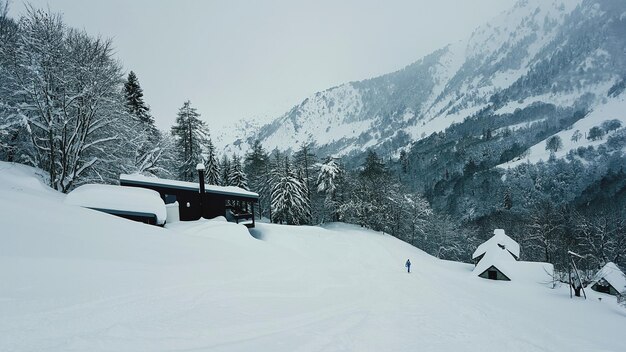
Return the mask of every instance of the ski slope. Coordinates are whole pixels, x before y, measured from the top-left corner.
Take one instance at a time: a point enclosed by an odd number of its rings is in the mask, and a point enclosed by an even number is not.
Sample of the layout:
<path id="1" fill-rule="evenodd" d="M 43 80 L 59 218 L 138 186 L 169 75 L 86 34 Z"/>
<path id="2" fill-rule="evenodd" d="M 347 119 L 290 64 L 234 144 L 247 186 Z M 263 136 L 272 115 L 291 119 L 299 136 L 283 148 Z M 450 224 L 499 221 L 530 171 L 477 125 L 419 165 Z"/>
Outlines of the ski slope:
<path id="1" fill-rule="evenodd" d="M 538 282 L 498 282 L 481 279 L 472 274 L 473 265 L 441 261 L 393 237 L 344 224 L 333 224 L 323 227 L 300 227 L 260 224 L 249 234 L 246 228 L 219 219 L 170 224 L 163 228 L 145 225 L 63 203 L 64 196 L 48 189 L 29 167 L 0 162 L 0 351 L 477 351 L 624 351 L 625 343 L 626 310 L 618 306 L 613 297 L 588 291 L 589 300 L 570 300 L 567 287 L 552 289 Z M 411 275 L 405 272 L 404 263 L 408 257 L 413 264 Z"/>

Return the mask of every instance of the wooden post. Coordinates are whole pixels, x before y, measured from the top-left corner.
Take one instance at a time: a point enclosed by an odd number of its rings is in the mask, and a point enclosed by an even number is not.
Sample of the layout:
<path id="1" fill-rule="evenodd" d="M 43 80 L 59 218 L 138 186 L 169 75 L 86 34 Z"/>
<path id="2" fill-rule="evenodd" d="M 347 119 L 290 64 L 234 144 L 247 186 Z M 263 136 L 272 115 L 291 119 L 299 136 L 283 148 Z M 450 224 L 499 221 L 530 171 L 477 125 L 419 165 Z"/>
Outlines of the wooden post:
<path id="1" fill-rule="evenodd" d="M 570 295 L 570 298 L 573 298 L 572 287 L 572 282 L 571 269 L 571 265 L 568 265 L 568 279 Z"/>
<path id="2" fill-rule="evenodd" d="M 205 203 L 205 190 L 204 175 L 205 167 L 203 163 L 199 163 L 198 165 L 197 163 L 196 170 L 198 171 L 199 181 L 199 189 L 200 211 L 200 218 L 204 217 L 206 213 L 205 208 L 206 207 Z"/>
<path id="3" fill-rule="evenodd" d="M 580 288 L 582 291 L 585 299 L 587 298 L 580 275 L 574 260 L 574 257 L 583 258 L 585 258 L 584 257 L 574 252 L 570 251 L 567 252 L 570 256 L 570 260 L 575 273 L 578 280 L 579 285 L 580 283 Z"/>

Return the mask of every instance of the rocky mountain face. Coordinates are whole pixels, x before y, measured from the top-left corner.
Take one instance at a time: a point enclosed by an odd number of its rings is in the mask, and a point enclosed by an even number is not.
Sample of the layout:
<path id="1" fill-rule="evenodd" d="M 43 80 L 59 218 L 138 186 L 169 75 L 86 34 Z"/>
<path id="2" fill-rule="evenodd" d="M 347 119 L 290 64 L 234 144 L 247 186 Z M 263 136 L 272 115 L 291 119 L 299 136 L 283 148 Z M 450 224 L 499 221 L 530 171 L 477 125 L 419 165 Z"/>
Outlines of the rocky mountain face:
<path id="1" fill-rule="evenodd" d="M 396 72 L 363 81 L 348 83 L 314 94 L 272 122 L 252 132 L 248 129 L 232 143 L 225 146 L 228 151 L 242 151 L 251 140 L 260 139 L 266 149 L 293 150 L 305 143 L 315 145 L 319 154 L 356 155 L 371 147 L 385 156 L 396 156 L 413 143 L 456 124 L 461 124 L 477 114 L 490 114 L 495 118 L 540 103 L 551 104 L 560 108 L 591 111 L 619 99 L 618 105 L 625 107 L 622 94 L 626 77 L 626 0 L 521 0 L 510 10 L 474 31 L 468 39 L 451 44 Z M 591 114 L 587 118 L 601 119 L 622 117 Z"/>

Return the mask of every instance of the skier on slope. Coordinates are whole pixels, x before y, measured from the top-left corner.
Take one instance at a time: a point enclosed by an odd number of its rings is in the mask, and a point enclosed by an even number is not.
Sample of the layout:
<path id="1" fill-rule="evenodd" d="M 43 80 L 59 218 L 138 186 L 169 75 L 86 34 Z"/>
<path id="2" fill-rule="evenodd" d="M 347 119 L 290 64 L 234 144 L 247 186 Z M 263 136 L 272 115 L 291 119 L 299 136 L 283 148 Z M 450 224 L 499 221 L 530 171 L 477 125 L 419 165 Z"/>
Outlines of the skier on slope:
<path id="1" fill-rule="evenodd" d="M 408 258 L 405 264 L 406 269 L 407 267 L 407 272 L 410 273 L 410 271 L 411 263 L 409 259 Z"/>

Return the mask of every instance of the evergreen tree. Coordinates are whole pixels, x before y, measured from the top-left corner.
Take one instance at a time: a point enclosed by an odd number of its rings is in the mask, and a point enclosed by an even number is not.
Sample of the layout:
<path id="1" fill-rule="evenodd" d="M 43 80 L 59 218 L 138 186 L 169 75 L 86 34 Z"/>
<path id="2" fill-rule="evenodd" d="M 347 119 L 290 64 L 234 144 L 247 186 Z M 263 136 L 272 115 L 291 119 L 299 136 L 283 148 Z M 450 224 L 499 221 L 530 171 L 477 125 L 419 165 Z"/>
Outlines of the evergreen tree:
<path id="1" fill-rule="evenodd" d="M 306 144 L 302 144 L 299 150 L 295 153 L 294 158 L 294 162 L 297 167 L 303 171 L 303 177 L 305 184 L 306 182 L 307 189 L 311 189 L 312 180 L 313 176 L 313 168 L 316 161 L 316 156 L 311 152 L 311 148 Z M 307 197 L 311 200 L 311 194 L 308 190 Z"/>
<path id="2" fill-rule="evenodd" d="M 405 150 L 402 150 L 400 153 L 400 157 L 399 159 L 401 167 L 402 173 L 406 174 L 407 173 L 408 173 L 409 166 L 409 162 L 407 154 Z"/>
<path id="3" fill-rule="evenodd" d="M 404 195 L 401 205 L 403 212 L 400 221 L 402 226 L 401 230 L 405 235 L 403 239 L 407 242 L 417 247 L 417 240 L 420 239 L 423 245 L 426 240 L 426 236 L 429 224 L 431 223 L 433 213 L 427 200 L 418 194 L 412 193 Z"/>
<path id="4" fill-rule="evenodd" d="M 214 185 L 220 185 L 220 170 L 215 152 L 215 148 L 213 144 L 211 139 L 209 137 L 207 144 L 207 149 L 206 153 L 207 155 L 205 163 L 205 180 L 207 184 Z"/>
<path id="5" fill-rule="evenodd" d="M 504 196 L 504 208 L 508 210 L 509 210 L 512 208 L 513 204 L 512 197 L 510 191 L 507 189 Z"/>
<path id="6" fill-rule="evenodd" d="M 305 223 L 310 217 L 310 211 L 307 207 L 306 194 L 306 189 L 294 171 L 288 157 L 286 156 L 282 165 L 282 170 L 274 170 L 273 174 L 276 179 L 272 189 L 272 221 L 276 223 L 284 223 L 292 225 L 300 225 Z"/>
<path id="7" fill-rule="evenodd" d="M 225 155 L 223 155 L 220 164 L 220 185 L 223 186 L 229 186 L 229 177 L 230 173 L 231 165 L 230 159 Z"/>
<path id="8" fill-rule="evenodd" d="M 360 176 L 368 180 L 374 181 L 384 177 L 388 175 L 386 168 L 384 163 L 377 153 L 371 150 L 368 151 L 368 152 L 360 174 Z"/>
<path id="9" fill-rule="evenodd" d="M 258 211 L 259 216 L 269 216 L 270 202 L 269 202 L 271 190 L 270 182 L 271 178 L 270 172 L 269 157 L 267 153 L 263 148 L 259 140 L 255 140 L 249 151 L 245 157 L 244 170 L 248 178 L 250 189 L 259 194 Z"/>
<path id="10" fill-rule="evenodd" d="M 126 109 L 134 121 L 132 130 L 135 132 L 131 141 L 133 145 L 130 149 L 132 149 L 134 153 L 133 157 L 135 161 L 134 170 L 128 170 L 132 172 L 158 174 L 169 173 L 164 166 L 168 157 L 167 154 L 172 152 L 166 147 L 171 147 L 168 142 L 163 140 L 163 137 L 155 125 L 154 120 L 150 113 L 149 108 L 144 101 L 143 92 L 136 75 L 132 70 L 130 72 L 124 84 L 124 98 Z"/>
<path id="11" fill-rule="evenodd" d="M 306 178 L 305 173 L 305 169 L 302 168 L 297 171 L 297 179 L 299 186 L 300 184 L 299 193 L 302 195 L 301 199 L 300 212 L 296 215 L 298 215 L 298 223 L 301 225 L 306 225 L 311 223 L 311 203 L 310 192 L 308 187 Z"/>
<path id="12" fill-rule="evenodd" d="M 371 228 L 378 231 L 394 231 L 398 226 L 394 227 L 399 220 L 396 212 L 400 196 L 399 186 L 393 183 L 391 179 L 390 174 L 379 156 L 374 152 L 370 150 L 367 155 L 360 172 L 359 172 L 357 181 L 349 197 L 349 200 L 341 206 L 340 211 L 343 217 L 348 221 L 353 221 L 362 226 Z"/>
<path id="13" fill-rule="evenodd" d="M 199 119 L 200 115 L 191 105 L 191 101 L 186 101 L 179 110 L 175 124 L 172 128 L 171 131 L 175 139 L 176 150 L 178 154 L 179 165 L 178 176 L 179 180 L 192 181 L 195 179 L 196 171 L 196 165 L 204 160 L 202 158 L 203 147 L 208 139 L 208 132 L 204 122 Z"/>
<path id="14" fill-rule="evenodd" d="M 329 215 L 328 217 L 330 221 L 339 221 L 339 197 L 340 185 L 343 178 L 344 172 L 341 166 L 337 160 L 329 156 L 321 166 L 317 181 L 317 191 L 324 194 L 324 208 Z M 321 220 L 324 221 L 325 217 Z"/>
<path id="15" fill-rule="evenodd" d="M 558 136 L 552 136 L 546 141 L 546 145 L 545 150 L 547 150 L 553 153 L 557 152 L 559 149 L 563 148 L 563 144 L 561 138 Z"/>
<path id="16" fill-rule="evenodd" d="M 587 137 L 588 140 L 596 141 L 597 140 L 601 140 L 604 136 L 605 133 L 604 130 L 599 127 L 595 126 L 589 130 Z"/>
<path id="17" fill-rule="evenodd" d="M 143 96 L 143 91 L 136 75 L 132 70 L 130 72 L 124 85 L 124 93 L 127 109 L 131 115 L 146 125 L 155 129 L 155 125 L 154 120 L 149 111 L 150 110 L 144 101 Z"/>
<path id="18" fill-rule="evenodd" d="M 231 164 L 230 165 L 230 172 L 228 176 L 228 185 L 238 187 L 243 189 L 248 190 L 248 182 L 247 177 L 242 167 L 240 158 L 237 155 L 233 155 Z"/>

